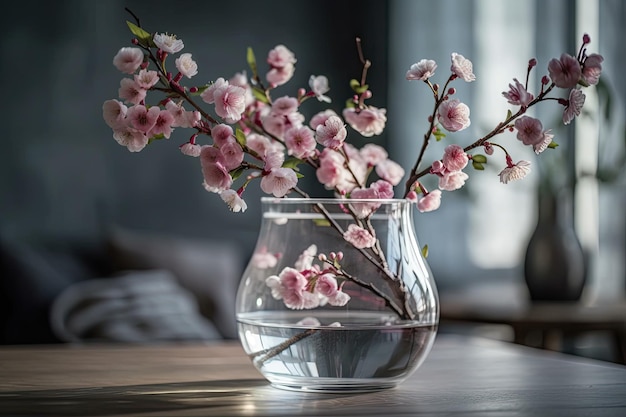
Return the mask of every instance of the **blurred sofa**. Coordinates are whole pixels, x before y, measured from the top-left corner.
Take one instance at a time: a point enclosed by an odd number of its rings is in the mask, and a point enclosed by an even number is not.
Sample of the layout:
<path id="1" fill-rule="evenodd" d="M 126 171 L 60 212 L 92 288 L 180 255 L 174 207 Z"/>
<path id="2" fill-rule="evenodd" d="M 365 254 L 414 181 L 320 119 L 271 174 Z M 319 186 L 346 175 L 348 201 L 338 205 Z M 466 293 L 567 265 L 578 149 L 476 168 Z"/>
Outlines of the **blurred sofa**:
<path id="1" fill-rule="evenodd" d="M 122 228 L 113 228 L 102 243 L 89 245 L 80 243 L 30 244 L 3 239 L 0 243 L 0 343 L 5 344 L 112 341 L 125 342 L 151 342 L 169 340 L 210 340 L 236 337 L 234 306 L 237 285 L 245 263 L 244 257 L 231 243 L 215 240 L 194 239 L 171 235 L 141 232 Z"/>

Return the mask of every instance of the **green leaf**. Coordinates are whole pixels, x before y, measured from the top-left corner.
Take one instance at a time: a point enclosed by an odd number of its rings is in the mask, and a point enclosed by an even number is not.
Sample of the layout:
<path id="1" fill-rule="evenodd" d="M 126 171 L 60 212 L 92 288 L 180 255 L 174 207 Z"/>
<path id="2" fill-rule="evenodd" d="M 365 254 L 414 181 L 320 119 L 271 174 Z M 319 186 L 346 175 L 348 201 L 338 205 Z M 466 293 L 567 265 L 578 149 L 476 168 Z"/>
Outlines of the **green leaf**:
<path id="1" fill-rule="evenodd" d="M 269 101 L 264 91 L 258 87 L 254 86 L 256 87 L 252 87 L 252 92 L 254 97 L 259 101 L 266 104 L 269 104 Z"/>
<path id="2" fill-rule="evenodd" d="M 360 87 L 360 83 L 359 81 L 355 79 L 351 79 L 350 82 L 350 87 L 355 91 Z"/>
<path id="3" fill-rule="evenodd" d="M 443 131 L 438 128 L 437 127 L 433 133 L 434 138 L 435 136 L 436 141 L 439 141 L 446 137 L 446 135 Z"/>
<path id="4" fill-rule="evenodd" d="M 472 165 L 474 169 L 479 170 L 484 170 L 484 165 L 482 163 L 474 161 L 472 161 Z"/>
<path id="5" fill-rule="evenodd" d="M 155 135 L 150 138 L 149 137 L 148 144 L 149 144 L 156 140 L 160 140 L 164 138 L 165 137 L 163 133 Z"/>
<path id="6" fill-rule="evenodd" d="M 329 221 L 326 219 L 313 219 L 313 222 L 318 226 L 328 227 L 331 225 Z"/>
<path id="7" fill-rule="evenodd" d="M 204 86 L 197 87 L 197 89 L 196 91 L 192 93 L 190 92 L 189 94 L 193 96 L 198 96 L 202 94 L 209 86 L 208 85 L 204 85 Z"/>
<path id="8" fill-rule="evenodd" d="M 298 171 L 298 165 L 303 162 L 302 160 L 294 157 L 291 157 L 284 161 L 282 165 L 282 167 L 286 168 L 290 168 L 296 171 Z"/>
<path id="9" fill-rule="evenodd" d="M 247 62 L 253 74 L 253 77 L 256 78 L 257 76 L 257 65 L 255 56 L 252 48 L 248 46 L 247 51 L 247 57 L 246 55 Z"/>
<path id="10" fill-rule="evenodd" d="M 559 145 L 556 142 L 552 141 L 548 146 L 548 148 L 552 149 L 556 149 Z"/>
<path id="11" fill-rule="evenodd" d="M 129 21 L 126 21 L 128 26 L 133 35 L 135 35 L 138 40 L 142 45 L 146 46 L 150 46 L 152 42 L 152 35 L 148 32 L 136 25 Z"/>
<path id="12" fill-rule="evenodd" d="M 353 100 L 354 99 L 347 99 L 345 103 L 345 107 L 348 108 L 355 108 L 356 106 Z"/>
<path id="13" fill-rule="evenodd" d="M 479 154 L 474 154 L 476 155 L 472 155 L 472 161 L 483 164 L 486 163 L 487 163 L 487 158 L 485 155 Z"/>
<path id="14" fill-rule="evenodd" d="M 361 94 L 368 90 L 369 86 L 370 85 L 366 84 L 364 85 L 359 87 L 353 90 L 357 93 L 360 94 Z"/>
<path id="15" fill-rule="evenodd" d="M 247 139 L 245 134 L 241 129 L 237 128 L 235 132 L 235 135 L 236 139 L 240 146 L 245 147 L 247 142 Z"/>
<path id="16" fill-rule="evenodd" d="M 237 179 L 245 172 L 245 168 L 241 166 L 230 171 L 230 175 L 233 181 Z"/>
<path id="17" fill-rule="evenodd" d="M 512 112 L 510 109 L 507 111 L 507 115 L 505 120 L 509 120 L 512 116 Z"/>
<path id="18" fill-rule="evenodd" d="M 306 177 L 302 174 L 298 172 L 296 172 L 296 177 L 299 179 Z"/>
<path id="19" fill-rule="evenodd" d="M 429 248 L 427 244 L 423 246 L 421 250 L 421 253 L 424 258 L 428 258 Z"/>

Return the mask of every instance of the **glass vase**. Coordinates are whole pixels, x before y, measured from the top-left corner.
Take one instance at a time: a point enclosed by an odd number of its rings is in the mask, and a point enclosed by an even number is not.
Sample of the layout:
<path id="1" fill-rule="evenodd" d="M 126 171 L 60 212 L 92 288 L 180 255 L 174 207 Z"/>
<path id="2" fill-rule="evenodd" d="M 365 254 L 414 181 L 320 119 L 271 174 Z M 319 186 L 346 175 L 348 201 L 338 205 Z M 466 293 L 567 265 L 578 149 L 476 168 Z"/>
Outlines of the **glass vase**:
<path id="1" fill-rule="evenodd" d="M 413 221 L 413 204 L 406 200 L 358 200 L 294 198 L 262 198 L 263 218 L 254 253 L 245 270 L 237 292 L 236 311 L 239 337 L 244 349 L 256 367 L 272 385 L 284 389 L 324 392 L 347 392 L 379 390 L 396 386 L 414 372 L 426 358 L 436 335 L 439 318 L 439 300 L 431 271 L 418 244 Z"/>

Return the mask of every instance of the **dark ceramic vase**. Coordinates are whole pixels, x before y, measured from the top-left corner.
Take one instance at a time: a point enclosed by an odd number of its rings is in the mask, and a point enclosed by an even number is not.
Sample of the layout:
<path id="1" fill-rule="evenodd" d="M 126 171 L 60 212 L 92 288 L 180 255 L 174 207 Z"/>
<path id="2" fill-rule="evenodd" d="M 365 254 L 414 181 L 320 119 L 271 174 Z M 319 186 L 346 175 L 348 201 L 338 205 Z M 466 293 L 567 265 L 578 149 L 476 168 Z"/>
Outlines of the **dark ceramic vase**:
<path id="1" fill-rule="evenodd" d="M 538 218 L 536 227 L 529 241 L 526 252 L 524 266 L 524 276 L 531 300 L 536 301 L 575 301 L 579 300 L 585 285 L 587 275 L 584 251 L 575 232 L 570 211 L 570 200 L 549 190 L 540 190 L 538 197 Z"/>

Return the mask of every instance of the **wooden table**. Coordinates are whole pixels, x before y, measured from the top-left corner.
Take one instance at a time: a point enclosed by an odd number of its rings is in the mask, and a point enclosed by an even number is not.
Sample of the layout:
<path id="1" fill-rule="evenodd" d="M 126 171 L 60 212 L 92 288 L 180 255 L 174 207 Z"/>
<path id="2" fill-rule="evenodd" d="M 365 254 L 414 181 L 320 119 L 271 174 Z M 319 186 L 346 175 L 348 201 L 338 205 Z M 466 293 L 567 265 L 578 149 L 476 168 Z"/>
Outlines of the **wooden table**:
<path id="1" fill-rule="evenodd" d="M 0 416 L 254 416 L 457 416 L 626 416 L 626 366 L 568 356 L 498 341 L 438 334 L 432 353 L 413 376 L 395 389 L 365 394 L 316 394 L 285 391 L 271 387 L 251 365 L 238 343 L 131 346 L 122 345 L 0 347 Z"/>

